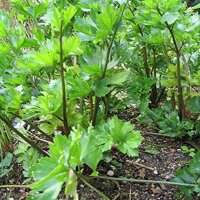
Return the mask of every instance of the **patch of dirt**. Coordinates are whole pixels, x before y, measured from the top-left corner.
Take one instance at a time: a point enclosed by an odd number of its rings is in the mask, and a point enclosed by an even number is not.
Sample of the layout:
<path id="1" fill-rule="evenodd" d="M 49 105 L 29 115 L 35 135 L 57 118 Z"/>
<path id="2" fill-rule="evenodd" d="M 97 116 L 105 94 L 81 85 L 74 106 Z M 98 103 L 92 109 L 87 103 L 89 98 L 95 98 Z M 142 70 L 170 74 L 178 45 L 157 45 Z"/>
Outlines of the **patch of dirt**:
<path id="1" fill-rule="evenodd" d="M 13 169 L 10 173 L 6 175 L 2 178 L 0 178 L 0 185 L 22 185 L 24 180 L 25 180 L 23 174 L 22 170 L 23 172 L 22 166 L 16 163 L 16 160 L 15 160 L 13 165 Z M 24 200 L 28 194 L 29 193 L 29 189 L 27 188 L 1 188 L 0 191 L 0 200 Z"/>
<path id="2" fill-rule="evenodd" d="M 114 172 L 114 177 L 123 177 L 140 179 L 155 180 L 160 180 L 169 181 L 175 175 L 175 171 L 179 168 L 187 164 L 190 159 L 187 155 L 182 153 L 180 149 L 184 143 L 182 142 L 167 138 L 159 138 L 155 136 L 143 136 L 146 138 L 140 148 L 140 153 L 138 158 L 133 158 L 129 157 L 115 151 L 112 158 L 122 164 L 122 168 L 118 168 L 110 164 L 103 164 L 99 166 L 100 175 L 106 176 L 108 171 L 111 170 Z M 107 181 L 94 179 L 92 182 L 93 185 L 110 197 L 110 199 L 117 199 L 121 200 L 125 199 L 142 200 L 182 200 L 185 199 L 178 194 L 178 187 L 161 184 L 140 184 L 125 182 Z M 93 192 L 81 183 L 79 186 L 79 193 L 82 199 L 87 199 L 94 200 L 101 199 L 97 194 Z M 151 155 L 150 153 L 146 152 L 145 148 L 149 143 L 153 145 L 155 149 L 160 152 L 156 155 Z M 197 200 L 197 198 L 192 198 Z M 138 163 L 139 165 L 134 164 Z"/>

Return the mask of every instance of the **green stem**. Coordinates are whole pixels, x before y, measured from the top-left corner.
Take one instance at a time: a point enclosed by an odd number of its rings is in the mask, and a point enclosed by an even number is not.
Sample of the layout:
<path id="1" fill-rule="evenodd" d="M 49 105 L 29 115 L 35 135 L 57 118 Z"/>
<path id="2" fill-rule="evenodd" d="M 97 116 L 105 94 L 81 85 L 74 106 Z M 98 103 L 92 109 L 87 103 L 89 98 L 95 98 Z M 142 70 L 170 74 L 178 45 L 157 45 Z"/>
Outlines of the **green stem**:
<path id="1" fill-rule="evenodd" d="M 28 188 L 31 186 L 27 185 L 0 185 L 0 188 Z"/>
<path id="2" fill-rule="evenodd" d="M 95 102 L 93 114 L 92 121 L 92 125 L 95 126 L 96 124 L 97 117 L 99 106 L 99 105 L 101 98 L 99 97 L 95 97 Z"/>
<path id="3" fill-rule="evenodd" d="M 150 72 L 148 64 L 148 58 L 147 47 L 145 44 L 142 49 L 143 53 L 142 51 L 143 59 L 144 69 L 147 77 L 149 78 L 150 76 Z M 144 36 L 143 31 L 140 25 L 137 25 L 139 32 L 140 33 L 143 38 Z M 134 17 L 135 17 L 134 12 L 131 8 L 129 4 L 129 9 L 131 12 L 133 16 Z M 136 25 L 135 21 L 133 20 L 130 21 L 132 22 Z"/>
<path id="4" fill-rule="evenodd" d="M 185 118 L 185 107 L 183 97 L 183 92 L 181 80 L 181 73 L 180 56 L 180 51 L 181 51 L 178 46 L 178 44 L 175 38 L 175 36 L 173 32 L 173 27 L 169 27 L 171 26 L 166 22 L 165 23 L 167 28 L 170 33 L 175 49 L 175 51 L 177 59 L 177 79 L 178 95 L 178 106 L 179 116 L 181 120 L 184 118 Z M 161 17 L 163 16 L 163 15 L 158 7 L 157 6 L 157 10 Z"/>
<path id="5" fill-rule="evenodd" d="M 110 98 L 111 94 L 110 92 L 107 96 L 106 94 L 105 101 L 105 107 L 104 120 L 107 120 L 108 119 L 108 115 L 110 106 Z"/>
<path id="6" fill-rule="evenodd" d="M 84 112 L 84 98 L 81 97 L 80 100 L 80 112 L 83 116 Z"/>
<path id="7" fill-rule="evenodd" d="M 143 48 L 143 59 L 145 72 L 147 77 L 149 78 L 150 77 L 150 73 L 148 63 L 148 56 L 146 44 Z"/>
<path id="8" fill-rule="evenodd" d="M 169 136 L 164 134 L 158 133 L 149 132 L 145 132 L 141 134 L 146 135 L 152 135 L 156 136 L 167 137 L 172 138 Z"/>
<path id="9" fill-rule="evenodd" d="M 89 99 L 90 111 L 89 122 L 91 122 L 93 117 L 93 109 L 94 111 L 93 106 L 93 98 L 91 94 L 89 97 Z"/>
<path id="10" fill-rule="evenodd" d="M 44 156 L 49 156 L 48 153 L 43 150 L 33 142 L 29 139 L 26 137 L 13 126 L 7 119 L 0 115 L 0 119 L 13 131 L 21 138 L 35 149 Z"/>
<path id="11" fill-rule="evenodd" d="M 64 74 L 63 57 L 63 41 L 62 37 L 63 38 L 62 34 L 63 30 L 63 23 L 61 20 L 60 35 L 59 39 L 60 45 L 60 74 L 62 85 L 62 93 L 63 109 L 63 119 L 64 131 L 65 135 L 67 135 L 68 136 L 70 131 L 68 123 L 67 114 L 67 99 L 66 95 L 65 78 Z"/>
<path id="12" fill-rule="evenodd" d="M 47 138 L 48 138 L 48 140 L 52 142 L 53 140 L 50 136 L 39 128 L 34 124 L 28 120 L 23 120 L 23 118 L 18 114 L 14 114 L 16 113 L 8 112 L 11 113 L 13 115 L 15 115 L 19 118 L 21 119 L 29 125 L 34 129 L 39 132 L 44 136 Z"/>
<path id="13" fill-rule="evenodd" d="M 115 27 L 114 33 L 113 33 L 110 44 L 109 44 L 107 52 L 106 57 L 104 68 L 101 76 L 99 80 L 99 81 L 103 79 L 105 77 L 108 65 L 110 58 L 112 48 L 114 41 L 115 38 L 120 24 L 126 7 L 127 3 L 126 3 L 123 8 L 121 14 L 117 23 Z M 101 99 L 98 97 L 96 97 L 95 102 L 95 106 L 93 115 L 92 124 L 94 127 L 96 123 L 96 121 L 97 115 L 99 107 L 99 104 Z"/>
<path id="14" fill-rule="evenodd" d="M 106 58 L 104 69 L 102 74 L 100 80 L 104 78 L 106 74 L 106 72 L 108 65 L 109 61 L 112 48 L 114 41 L 115 38 L 120 24 L 125 10 L 127 4 L 125 4 L 123 8 L 120 16 L 118 21 L 116 25 L 116 27 L 112 36 L 110 44 L 108 47 Z"/>
<path id="15" fill-rule="evenodd" d="M 124 181 L 136 183 L 145 183 L 149 184 L 147 183 L 160 184 L 164 184 L 171 185 L 180 186 L 191 187 L 195 187 L 196 185 L 197 184 L 192 184 L 182 183 L 163 181 L 147 180 L 134 179 L 124 178 L 106 177 L 108 176 L 99 176 L 95 177 L 91 177 L 94 179 L 101 179 L 113 181 L 121 181 L 125 182 Z"/>

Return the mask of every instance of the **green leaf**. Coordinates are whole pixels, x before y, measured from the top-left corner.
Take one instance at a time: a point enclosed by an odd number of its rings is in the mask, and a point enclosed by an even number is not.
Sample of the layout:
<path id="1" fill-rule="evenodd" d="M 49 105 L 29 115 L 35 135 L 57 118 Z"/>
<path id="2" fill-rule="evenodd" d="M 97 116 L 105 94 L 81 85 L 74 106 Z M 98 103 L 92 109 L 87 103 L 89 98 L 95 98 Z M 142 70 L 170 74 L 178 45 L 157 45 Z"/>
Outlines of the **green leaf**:
<path id="1" fill-rule="evenodd" d="M 138 156 L 138 146 L 141 144 L 142 140 L 142 136 L 141 136 L 139 131 L 133 131 L 133 127 L 129 122 L 125 122 L 121 121 L 115 116 L 110 120 L 109 119 L 108 123 L 111 135 L 112 135 L 114 143 L 116 144 L 118 148 L 121 152 L 126 153 L 130 156 Z"/>
<path id="2" fill-rule="evenodd" d="M 101 67 L 99 65 L 95 64 L 93 65 L 87 65 L 83 66 L 83 70 L 86 74 L 93 75 L 101 75 L 102 71 Z"/>
<path id="3" fill-rule="evenodd" d="M 85 18 L 77 17 L 76 20 L 75 26 L 76 30 L 80 33 L 78 33 L 79 37 L 81 40 L 82 41 L 89 41 L 93 40 L 96 34 L 97 28 L 96 23 L 88 16 Z"/>
<path id="4" fill-rule="evenodd" d="M 33 189 L 39 188 L 48 181 L 53 178 L 57 175 L 65 172 L 65 167 L 63 165 L 59 165 L 57 166 L 45 177 L 39 181 L 30 185 L 30 188 Z"/>
<path id="5" fill-rule="evenodd" d="M 200 96 L 195 96 L 190 100 L 189 105 L 189 109 L 194 113 L 200 113 Z"/>
<path id="6" fill-rule="evenodd" d="M 77 186 L 78 182 L 77 181 L 77 177 L 73 172 L 71 169 L 69 172 L 69 176 L 65 189 L 65 194 L 69 195 L 74 199 L 78 199 Z"/>
<path id="7" fill-rule="evenodd" d="M 80 47 L 80 41 L 78 37 L 77 36 L 73 36 L 66 39 L 65 37 L 63 40 L 63 50 L 64 56 L 67 56 L 71 54 L 75 54 L 79 52 L 80 52 L 79 45 Z"/>
<path id="8" fill-rule="evenodd" d="M 13 158 L 13 154 L 12 154 L 8 152 L 5 157 L 0 163 L 0 167 L 1 169 L 5 167 L 9 167 L 11 165 Z"/>
<path id="9" fill-rule="evenodd" d="M 200 176 L 200 158 L 199 160 L 200 156 L 200 152 L 198 152 L 194 157 L 190 163 L 189 168 L 190 166 L 190 171 L 193 173 L 199 174 Z"/>
<path id="10" fill-rule="evenodd" d="M 144 39 L 144 41 L 148 42 L 146 43 L 155 44 L 160 44 L 164 41 L 164 37 L 161 31 L 162 30 L 155 29 L 151 29 L 151 30 L 150 34 L 146 35 Z"/>
<path id="11" fill-rule="evenodd" d="M 180 14 L 177 12 L 167 12 L 162 16 L 161 21 L 162 22 L 166 22 L 170 25 L 174 23 L 178 18 L 179 20 Z"/>
<path id="12" fill-rule="evenodd" d="M 108 87 L 106 83 L 103 81 L 99 81 L 95 84 L 94 89 L 95 95 L 98 97 L 102 97 L 106 95 L 110 92 L 112 91 L 113 87 Z"/>
<path id="13" fill-rule="evenodd" d="M 53 17 L 51 18 L 51 22 L 53 26 L 54 26 L 57 31 L 60 31 L 61 25 L 61 21 L 62 23 L 62 28 L 64 29 L 70 21 L 75 14 L 77 10 L 75 6 L 70 5 L 67 9 L 62 10 L 58 9 L 60 8 L 54 7 L 53 13 Z M 50 14 L 49 15 L 50 17 Z"/>
<path id="14" fill-rule="evenodd" d="M 81 156 L 84 162 L 85 163 L 94 171 L 96 171 L 96 168 L 100 160 L 102 160 L 103 154 L 102 155 L 102 150 L 97 146 L 96 139 L 92 134 L 94 134 L 94 132 L 88 133 L 88 134 L 83 136 L 81 140 L 82 152 Z M 89 132 L 89 129 L 88 130 Z"/>
<path id="15" fill-rule="evenodd" d="M 130 72 L 128 71 L 122 71 L 124 72 L 119 72 L 114 74 L 110 77 L 106 78 L 105 81 L 107 84 L 119 85 L 126 81 L 127 80 L 129 75 L 130 75 Z"/>
<path id="16" fill-rule="evenodd" d="M 98 15 L 97 18 L 97 28 L 98 26 L 97 37 L 98 39 L 102 39 L 106 37 L 110 34 L 112 33 L 113 28 L 116 24 L 117 21 L 119 17 L 119 11 L 115 9 L 115 8 L 111 6 L 107 6 L 104 11 L 104 12 Z"/>
<path id="17" fill-rule="evenodd" d="M 45 199 L 52 200 L 57 200 L 57 198 L 62 188 L 62 186 L 66 178 L 66 174 L 64 173 L 62 174 L 61 174 L 56 178 L 58 179 L 52 179 L 49 184 L 48 187 L 47 186 L 45 190 L 44 188 L 43 192 L 39 191 L 41 192 L 32 192 L 33 194 L 32 193 L 28 199 L 33 200 L 47 200 Z"/>
<path id="18" fill-rule="evenodd" d="M 192 9 L 200 9 L 200 3 L 198 3 L 198 4 L 192 7 Z"/>
<path id="19" fill-rule="evenodd" d="M 7 34 L 6 27 L 6 25 L 2 22 L 0 22 L 0 39 L 4 38 Z"/>

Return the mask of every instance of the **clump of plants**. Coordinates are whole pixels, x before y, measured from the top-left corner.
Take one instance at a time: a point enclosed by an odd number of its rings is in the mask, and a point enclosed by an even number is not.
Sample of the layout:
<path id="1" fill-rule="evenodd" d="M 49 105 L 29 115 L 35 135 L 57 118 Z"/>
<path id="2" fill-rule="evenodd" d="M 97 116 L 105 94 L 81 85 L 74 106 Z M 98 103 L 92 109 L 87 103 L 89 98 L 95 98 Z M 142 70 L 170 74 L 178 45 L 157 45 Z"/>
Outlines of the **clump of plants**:
<path id="1" fill-rule="evenodd" d="M 77 188 L 78 180 L 82 182 L 95 191 L 105 199 L 109 199 L 106 195 L 90 184 L 90 178 L 101 178 L 118 181 L 163 183 L 190 187 L 189 195 L 194 191 L 199 193 L 198 170 L 196 162 L 198 154 L 194 158 L 188 169 L 179 172 L 174 182 L 157 181 L 102 177 L 98 177 L 98 164 L 103 161 L 113 148 L 129 156 L 139 156 L 138 148 L 142 141 L 141 135 L 130 123 L 119 120 L 117 116 L 111 117 L 116 110 L 123 110 L 128 106 L 134 106 L 140 110 L 140 120 L 144 122 L 155 123 L 160 132 L 172 137 L 192 136 L 198 134 L 200 129 L 199 116 L 199 109 L 200 105 L 198 88 L 200 84 L 199 80 L 199 37 L 200 19 L 198 14 L 194 12 L 198 6 L 188 9 L 181 0 L 151 0 L 135 1 L 113 0 L 104 1 L 88 0 L 67 1 L 49 0 L 39 1 L 29 0 L 25 1 L 11 0 L 10 13 L 0 10 L 0 118 L 2 125 L 0 129 L 0 148 L 7 152 L 14 148 L 11 138 L 15 137 L 20 143 L 14 152 L 18 162 L 23 165 L 23 173 L 26 178 L 26 185 L 20 187 L 27 187 L 31 189 L 28 199 L 57 199 L 61 192 L 78 200 Z M 13 154 L 7 153 L 0 164 L 3 169 L 2 177 L 12 169 Z M 85 165 L 92 170 L 91 175 L 87 177 L 83 175 Z M 185 176 L 193 178 L 191 183 L 186 180 Z M 162 104 L 167 100 L 170 106 Z"/>

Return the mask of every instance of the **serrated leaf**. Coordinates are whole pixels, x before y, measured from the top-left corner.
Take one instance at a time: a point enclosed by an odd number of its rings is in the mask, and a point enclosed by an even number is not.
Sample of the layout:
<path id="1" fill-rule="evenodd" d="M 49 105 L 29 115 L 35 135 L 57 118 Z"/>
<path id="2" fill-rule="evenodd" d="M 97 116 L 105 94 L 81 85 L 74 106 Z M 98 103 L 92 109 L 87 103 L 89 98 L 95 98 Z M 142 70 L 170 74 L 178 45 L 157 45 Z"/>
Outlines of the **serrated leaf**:
<path id="1" fill-rule="evenodd" d="M 110 92 L 112 91 L 113 87 L 108 87 L 106 83 L 103 81 L 99 81 L 95 84 L 94 89 L 95 95 L 98 97 L 102 97 L 106 95 Z"/>
<path id="2" fill-rule="evenodd" d="M 189 109 L 192 111 L 190 112 L 196 113 L 200 113 L 200 96 L 195 96 L 190 100 L 189 105 Z"/>
<path id="3" fill-rule="evenodd" d="M 66 40 L 66 37 L 63 41 L 63 50 L 64 56 L 67 56 L 74 53 L 78 52 L 80 44 L 80 41 L 78 37 L 77 36 L 73 36 L 68 38 Z"/>
<path id="4" fill-rule="evenodd" d="M 162 16 L 161 21 L 162 22 L 166 22 L 170 25 L 174 23 L 178 18 L 179 20 L 180 14 L 177 12 L 167 12 Z"/>
<path id="5" fill-rule="evenodd" d="M 105 81 L 107 84 L 118 85 L 122 84 L 124 82 L 129 78 L 127 77 L 131 74 L 130 73 L 129 71 L 122 71 L 124 72 L 119 72 L 114 74 L 110 77 L 106 78 Z"/>

